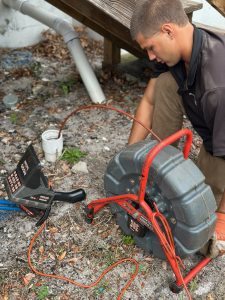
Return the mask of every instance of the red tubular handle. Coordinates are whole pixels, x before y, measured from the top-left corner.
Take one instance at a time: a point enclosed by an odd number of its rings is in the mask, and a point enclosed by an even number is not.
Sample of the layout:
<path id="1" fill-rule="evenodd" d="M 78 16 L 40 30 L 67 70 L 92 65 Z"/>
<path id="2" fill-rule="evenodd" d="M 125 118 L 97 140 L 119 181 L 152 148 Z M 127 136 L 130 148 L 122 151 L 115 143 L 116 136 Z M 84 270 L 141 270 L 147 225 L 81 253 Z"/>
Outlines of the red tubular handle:
<path id="1" fill-rule="evenodd" d="M 191 148 L 192 140 L 192 133 L 193 132 L 188 129 L 183 129 L 179 131 L 170 136 L 163 140 L 152 149 L 148 154 L 143 166 L 142 171 L 141 182 L 140 180 L 139 199 L 140 203 L 143 203 L 145 195 L 146 188 L 148 176 L 149 174 L 149 170 L 153 161 L 156 156 L 162 149 L 171 144 L 182 137 L 182 136 L 186 136 L 186 139 L 183 150 L 184 158 L 187 159 Z"/>
<path id="2" fill-rule="evenodd" d="M 205 258 L 201 261 L 188 273 L 184 279 L 185 284 L 188 284 L 202 269 L 213 259 L 209 257 L 207 257 Z M 177 284 L 182 286 L 182 282 L 176 282 Z"/>

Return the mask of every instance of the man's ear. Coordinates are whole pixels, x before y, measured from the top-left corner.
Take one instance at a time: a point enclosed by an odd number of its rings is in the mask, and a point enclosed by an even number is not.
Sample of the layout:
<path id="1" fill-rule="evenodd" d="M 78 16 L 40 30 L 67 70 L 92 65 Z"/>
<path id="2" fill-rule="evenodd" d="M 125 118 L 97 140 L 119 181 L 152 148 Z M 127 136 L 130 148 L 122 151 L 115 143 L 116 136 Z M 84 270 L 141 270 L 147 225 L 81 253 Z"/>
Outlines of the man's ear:
<path id="1" fill-rule="evenodd" d="M 167 34 L 169 38 L 173 39 L 174 37 L 174 29 L 172 25 L 173 24 L 167 23 L 166 23 L 161 26 L 161 30 L 162 32 Z"/>

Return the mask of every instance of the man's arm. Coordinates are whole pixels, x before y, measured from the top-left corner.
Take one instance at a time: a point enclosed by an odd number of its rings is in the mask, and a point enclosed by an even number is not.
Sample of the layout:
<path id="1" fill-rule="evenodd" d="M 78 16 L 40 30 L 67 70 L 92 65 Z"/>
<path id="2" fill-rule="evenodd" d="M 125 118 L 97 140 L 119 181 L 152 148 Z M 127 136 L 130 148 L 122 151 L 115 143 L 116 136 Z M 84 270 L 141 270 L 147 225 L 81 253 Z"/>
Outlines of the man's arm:
<path id="1" fill-rule="evenodd" d="M 152 78 L 149 82 L 146 89 L 142 99 L 141 99 L 140 103 L 137 108 L 135 115 L 135 118 L 143 123 L 146 127 L 151 128 L 152 124 L 152 120 L 154 108 L 153 96 L 156 82 L 157 78 Z M 143 127 L 141 125 L 134 121 L 132 127 L 128 142 L 128 144 L 132 144 L 145 139 L 148 135 L 148 131 Z"/>

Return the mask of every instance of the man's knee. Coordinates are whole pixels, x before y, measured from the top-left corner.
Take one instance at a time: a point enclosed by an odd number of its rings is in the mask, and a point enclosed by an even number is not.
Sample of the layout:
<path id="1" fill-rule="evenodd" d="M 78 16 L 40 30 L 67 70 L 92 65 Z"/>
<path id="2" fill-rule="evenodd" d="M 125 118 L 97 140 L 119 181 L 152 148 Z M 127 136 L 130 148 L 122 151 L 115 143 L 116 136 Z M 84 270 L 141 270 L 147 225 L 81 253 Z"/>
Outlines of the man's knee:
<path id="1" fill-rule="evenodd" d="M 179 112 L 183 115 L 185 113 L 181 96 L 177 93 L 178 89 L 178 86 L 175 80 L 170 72 L 166 72 L 161 74 L 160 75 L 157 79 L 155 88 L 154 97 L 154 102 L 156 106 L 164 107 L 166 107 L 167 110 L 174 111 L 175 115 L 178 111 Z"/>
<path id="2" fill-rule="evenodd" d="M 218 207 L 219 205 L 221 200 L 225 189 L 225 160 L 221 158 L 217 157 L 215 157 L 206 151 L 203 145 L 202 144 L 198 158 L 197 165 L 204 175 L 206 179 L 206 182 L 211 188 L 215 197 L 217 204 Z"/>
<path id="3" fill-rule="evenodd" d="M 156 86 L 156 90 L 162 90 L 169 91 L 169 92 L 173 91 L 177 94 L 178 86 L 174 78 L 170 72 L 163 72 L 165 73 L 160 74 L 158 78 L 157 79 Z"/>
<path id="4" fill-rule="evenodd" d="M 184 111 L 181 97 L 177 92 L 178 87 L 174 79 L 170 73 L 167 72 L 160 75 L 157 79 L 155 88 L 154 99 L 154 110 L 152 124 L 152 130 L 162 139 L 163 139 L 176 132 L 182 128 L 183 118 Z"/>

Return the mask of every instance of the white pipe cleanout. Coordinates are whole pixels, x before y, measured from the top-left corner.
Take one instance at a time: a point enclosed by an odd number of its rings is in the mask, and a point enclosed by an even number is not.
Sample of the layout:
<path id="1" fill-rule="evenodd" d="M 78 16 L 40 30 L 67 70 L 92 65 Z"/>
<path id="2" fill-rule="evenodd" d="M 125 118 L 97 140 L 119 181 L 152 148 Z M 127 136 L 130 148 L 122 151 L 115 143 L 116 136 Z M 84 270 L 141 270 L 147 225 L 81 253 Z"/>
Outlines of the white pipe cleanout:
<path id="1" fill-rule="evenodd" d="M 19 11 L 22 13 L 31 17 L 53 29 L 58 33 L 62 35 L 75 62 L 77 68 L 83 81 L 86 88 L 90 97 L 94 103 L 101 103 L 105 101 L 105 96 L 97 79 L 93 70 L 88 61 L 84 52 L 77 34 L 71 24 L 65 20 L 59 18 L 55 16 L 55 15 L 29 3 L 27 0 L 3 0 L 3 3 L 7 6 Z"/>

